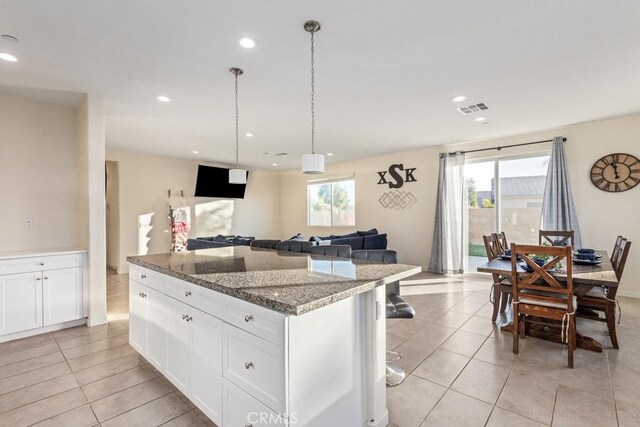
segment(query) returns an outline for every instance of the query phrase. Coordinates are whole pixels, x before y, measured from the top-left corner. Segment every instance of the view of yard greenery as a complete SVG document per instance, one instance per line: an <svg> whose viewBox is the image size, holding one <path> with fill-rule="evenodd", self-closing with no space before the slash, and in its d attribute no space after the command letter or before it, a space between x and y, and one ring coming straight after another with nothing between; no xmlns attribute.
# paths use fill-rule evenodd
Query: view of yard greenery
<svg viewBox="0 0 640 427"><path fill-rule="evenodd" d="M309 219L309 225L319 226L342 225L355 225L355 184L353 180L346 180L340 181L308 185Z"/></svg>
<svg viewBox="0 0 640 427"><path fill-rule="evenodd" d="M487 254L485 248L483 244L479 244L469 243L468 254L468 256L487 257Z"/></svg>

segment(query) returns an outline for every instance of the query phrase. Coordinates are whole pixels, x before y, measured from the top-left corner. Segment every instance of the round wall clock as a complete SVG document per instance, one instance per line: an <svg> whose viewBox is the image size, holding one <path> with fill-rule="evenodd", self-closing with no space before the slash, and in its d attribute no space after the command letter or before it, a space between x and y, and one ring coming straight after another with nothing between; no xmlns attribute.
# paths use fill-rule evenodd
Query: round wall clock
<svg viewBox="0 0 640 427"><path fill-rule="evenodd" d="M612 192L621 192L629 190L640 183L640 160L633 155L621 153L616 153L607 155L595 162L591 169L591 180L594 185L603 191Z"/></svg>

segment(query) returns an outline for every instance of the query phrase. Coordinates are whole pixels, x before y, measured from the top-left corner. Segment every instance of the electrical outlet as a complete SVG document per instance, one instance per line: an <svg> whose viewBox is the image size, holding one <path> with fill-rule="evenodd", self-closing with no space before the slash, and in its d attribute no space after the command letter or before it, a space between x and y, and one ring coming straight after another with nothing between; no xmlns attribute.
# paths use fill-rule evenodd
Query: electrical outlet
<svg viewBox="0 0 640 427"><path fill-rule="evenodd" d="M31 229L33 226L33 219L27 218L24 222L24 227L27 229Z"/></svg>

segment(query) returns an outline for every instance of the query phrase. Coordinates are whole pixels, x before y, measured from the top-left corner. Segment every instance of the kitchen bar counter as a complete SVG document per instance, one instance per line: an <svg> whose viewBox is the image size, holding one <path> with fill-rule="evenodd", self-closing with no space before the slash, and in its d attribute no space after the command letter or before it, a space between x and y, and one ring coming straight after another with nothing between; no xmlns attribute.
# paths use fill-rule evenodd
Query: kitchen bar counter
<svg viewBox="0 0 640 427"><path fill-rule="evenodd" d="M184 252L128 257L130 263L204 287L284 314L300 315L350 297L367 292L379 286L405 278L420 272L420 267L398 264L379 264L374 262L312 255L306 253L286 252L240 246Z"/></svg>

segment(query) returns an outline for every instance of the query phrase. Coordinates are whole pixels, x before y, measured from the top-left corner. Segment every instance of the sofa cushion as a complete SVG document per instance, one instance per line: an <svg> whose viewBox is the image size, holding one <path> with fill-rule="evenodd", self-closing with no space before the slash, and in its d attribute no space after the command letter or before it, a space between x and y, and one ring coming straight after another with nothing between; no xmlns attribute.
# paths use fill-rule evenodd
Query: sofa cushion
<svg viewBox="0 0 640 427"><path fill-rule="evenodd" d="M363 249L386 249L387 245L387 233L383 234L369 235L363 238L364 240L363 245Z"/></svg>
<svg viewBox="0 0 640 427"><path fill-rule="evenodd" d="M317 236L312 236L309 240L310 242L314 242L318 243L323 241L323 239L321 237Z"/></svg>
<svg viewBox="0 0 640 427"><path fill-rule="evenodd" d="M213 241L223 243L227 243L229 242L227 238L223 235L219 234L213 240Z"/></svg>
<svg viewBox="0 0 640 427"><path fill-rule="evenodd" d="M233 237L230 241L232 244L249 246L251 242L251 241L255 239L255 237L249 236L238 236L240 235Z"/></svg>
<svg viewBox="0 0 640 427"><path fill-rule="evenodd" d="M211 236L207 236L209 237L197 237L197 240L212 241L214 241L215 237Z"/></svg>
<svg viewBox="0 0 640 427"><path fill-rule="evenodd" d="M306 238L300 233L298 233L298 234L286 240L304 241L306 241Z"/></svg>
<svg viewBox="0 0 640 427"><path fill-rule="evenodd" d="M363 249L364 237L341 237L339 238L330 240L330 245L347 245L351 246L352 250L359 250Z"/></svg>
<svg viewBox="0 0 640 427"><path fill-rule="evenodd" d="M378 234L378 230L376 228L372 228L372 229L364 231L357 231L357 234L360 236L376 235Z"/></svg>
<svg viewBox="0 0 640 427"><path fill-rule="evenodd" d="M336 239L347 238L361 237L357 232L353 232L355 233L351 233L342 235L335 236Z"/></svg>

